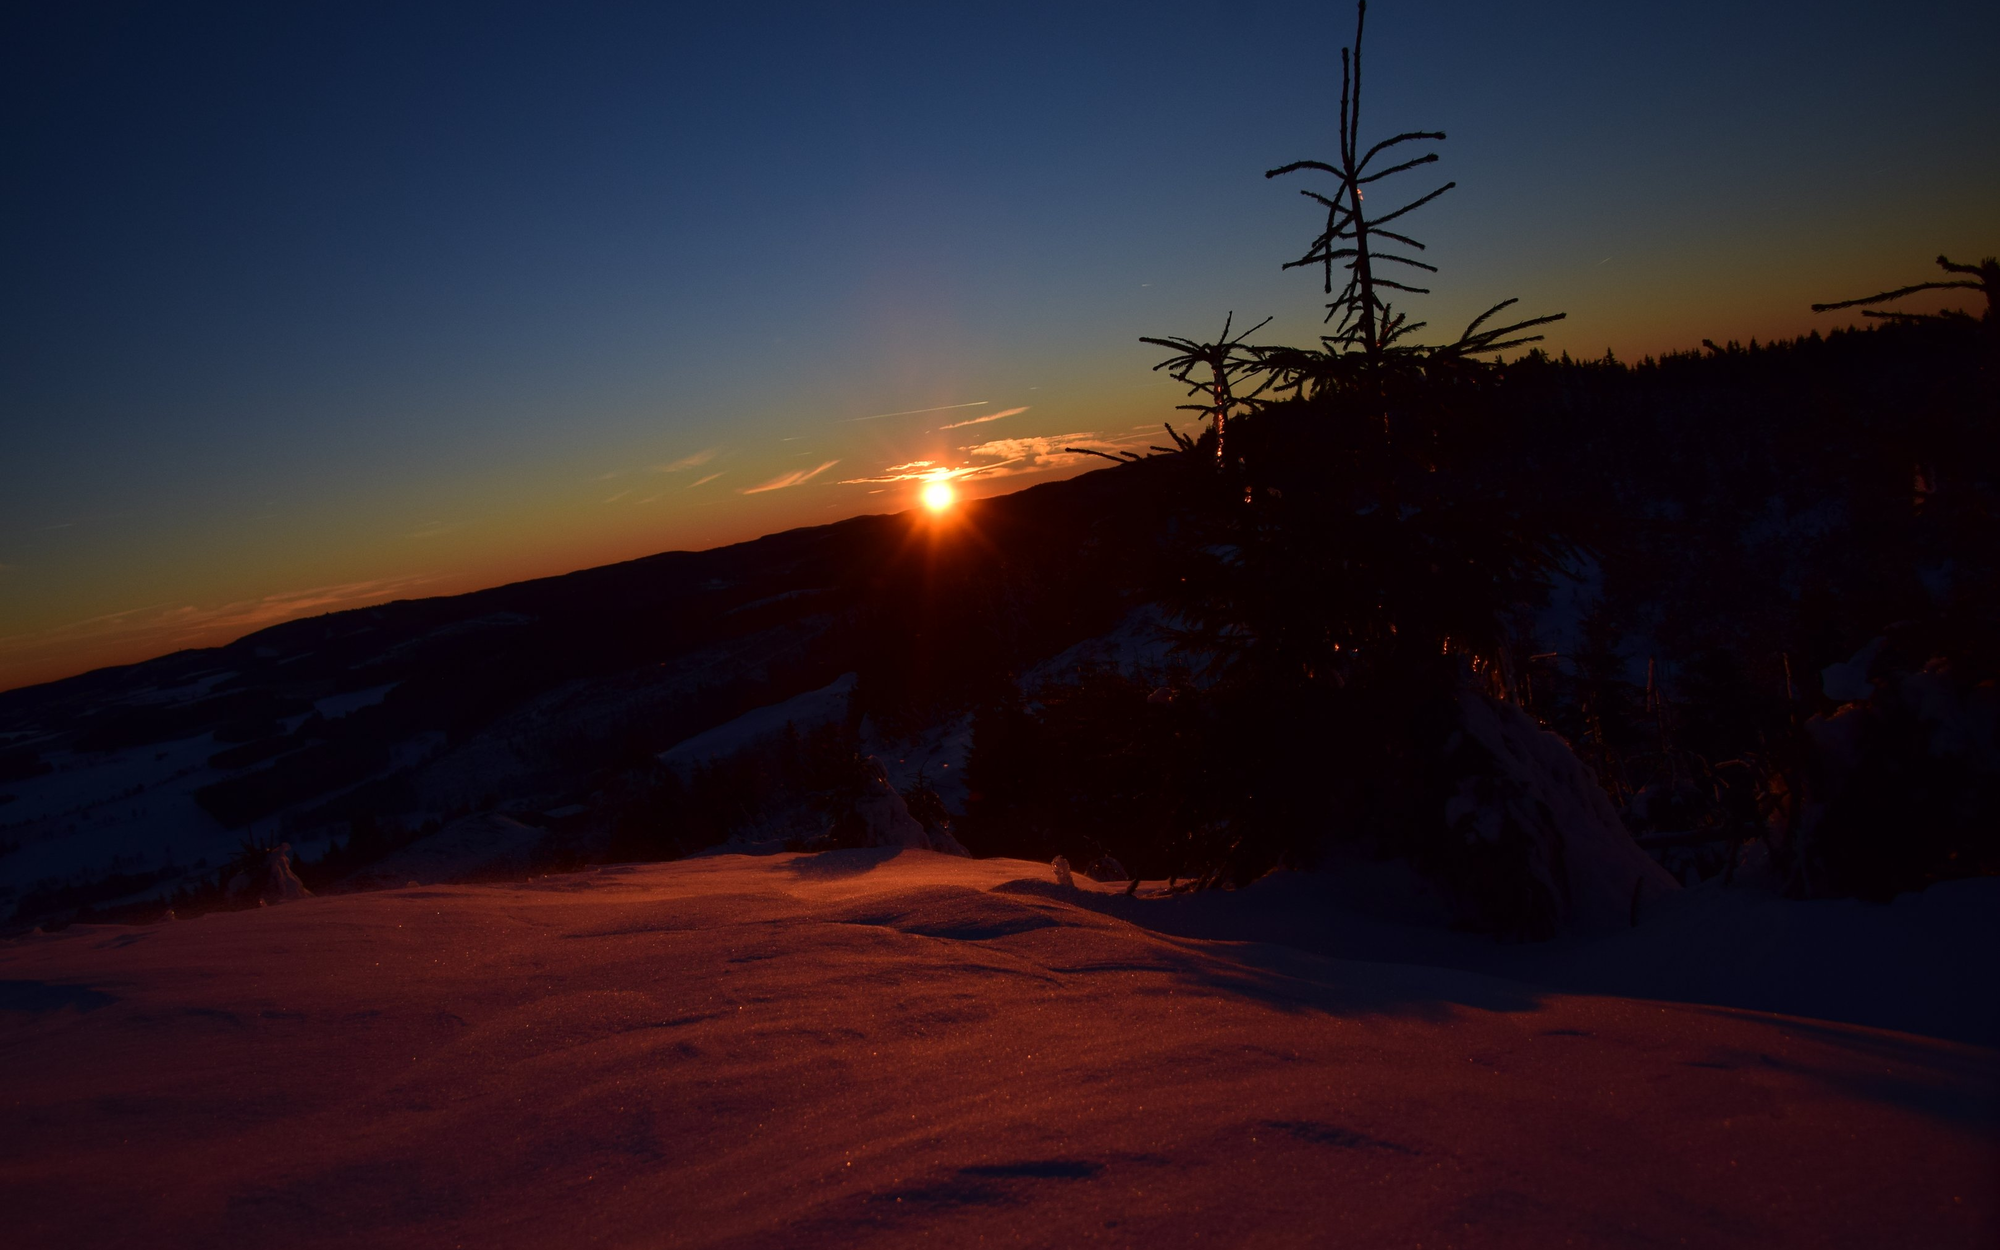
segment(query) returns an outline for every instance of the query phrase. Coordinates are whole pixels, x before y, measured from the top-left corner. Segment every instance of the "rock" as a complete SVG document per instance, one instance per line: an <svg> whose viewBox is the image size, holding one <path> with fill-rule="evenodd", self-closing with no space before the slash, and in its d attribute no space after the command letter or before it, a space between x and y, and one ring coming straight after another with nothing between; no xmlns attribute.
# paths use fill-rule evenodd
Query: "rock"
<svg viewBox="0 0 2000 1250"><path fill-rule="evenodd" d="M1053 859L1052 864L1057 884L1063 887L1074 887L1074 881L1069 861L1063 856L1058 855Z"/></svg>

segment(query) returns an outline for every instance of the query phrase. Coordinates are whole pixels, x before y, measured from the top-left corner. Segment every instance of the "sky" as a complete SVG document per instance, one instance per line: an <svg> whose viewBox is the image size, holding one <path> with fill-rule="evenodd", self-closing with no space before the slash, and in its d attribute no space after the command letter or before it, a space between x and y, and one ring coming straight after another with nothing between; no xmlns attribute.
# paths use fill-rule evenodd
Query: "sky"
<svg viewBox="0 0 2000 1250"><path fill-rule="evenodd" d="M950 470L968 495L1002 492L1090 467L1063 447L1146 447L1182 397L1140 335L1210 336L1225 316L1274 319L1262 342L1311 342L1324 303L1317 279L1279 267L1305 249L1321 218L1270 166L1331 155L1349 6L1337 3L962 5L47 4L9 6L0 27L0 690L222 641L290 617L489 585L913 505L916 475ZM1377 3L1370 9L1363 137L1437 128L1448 195L1408 219L1442 271L1420 311L1446 334L1496 300L1519 295L1524 312L1565 311L1549 349L1622 358L1845 324L1807 306L1931 277L1937 253L1968 260L2000 250L2000 91L1983 59L2000 38L2000 8L1987 3Z"/></svg>

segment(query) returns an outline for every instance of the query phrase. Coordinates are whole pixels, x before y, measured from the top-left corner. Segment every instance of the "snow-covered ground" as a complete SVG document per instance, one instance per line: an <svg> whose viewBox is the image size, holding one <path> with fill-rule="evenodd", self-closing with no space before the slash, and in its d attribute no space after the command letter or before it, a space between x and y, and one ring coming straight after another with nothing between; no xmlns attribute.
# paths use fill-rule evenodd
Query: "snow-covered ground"
<svg viewBox="0 0 2000 1250"><path fill-rule="evenodd" d="M848 672L824 687L750 711L730 721L681 742L658 756L665 765L684 770L732 756L752 745L781 735L789 727L802 734L829 724L837 724L845 718L858 675Z"/></svg>
<svg viewBox="0 0 2000 1250"><path fill-rule="evenodd" d="M0 919L11 911L20 894L40 883L95 879L115 873L138 874L205 861L212 865L225 862L242 842L242 834L227 831L195 802L194 792L226 775L208 766L209 757L224 746L205 733L194 737L111 752L50 751L45 757L52 772L7 783L5 789L14 799L0 808L0 841L19 848L0 856Z"/></svg>
<svg viewBox="0 0 2000 1250"><path fill-rule="evenodd" d="M854 850L815 856L714 856L507 885L424 888L326 898L143 928L78 927L0 944L0 1189L13 1245L722 1246L876 1245L1991 1246L2000 1234L2000 1052L1974 1045L1745 1009L1556 990L1530 980L1584 946L1519 947L1513 975L1425 965L1399 921L1347 915L1318 878L1279 878L1237 895L1123 899L1115 886L1056 887L1046 865ZM1712 961L1757 929L1737 918L1695 960ZM1964 991L1993 966L1991 946L1961 952ZM1993 894L1971 891L1944 908L1992 913ZM1685 926L1715 928L1692 890Z"/></svg>

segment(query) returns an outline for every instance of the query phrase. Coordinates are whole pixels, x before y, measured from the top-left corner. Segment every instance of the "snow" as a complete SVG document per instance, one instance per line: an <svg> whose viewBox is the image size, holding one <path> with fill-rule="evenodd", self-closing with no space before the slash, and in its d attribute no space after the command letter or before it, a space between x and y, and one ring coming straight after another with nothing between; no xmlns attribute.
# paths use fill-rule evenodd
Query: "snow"
<svg viewBox="0 0 2000 1250"><path fill-rule="evenodd" d="M1504 830L1518 831L1527 838L1525 869L1555 903L1561 925L1586 934L1630 927L1634 912L1678 888L1674 879L1633 840L1593 776L1558 735L1543 730L1518 707L1468 692L1460 696L1463 732L1485 750L1492 767L1461 779L1459 791L1446 804L1446 822L1470 839L1498 841Z"/></svg>
<svg viewBox="0 0 2000 1250"><path fill-rule="evenodd" d="M1999 1052L1905 1033L1616 993L1562 991L1520 976L1364 958L1370 941L1410 954L1408 926L1328 912L1324 879L1299 873L1238 892L1164 898L1080 879L1058 888L1048 865L877 849L616 867L524 884L409 889L331 897L142 928L81 927L0 944L0 1047L6 1054L0 1176L12 1244L372 1246L1216 1245L1991 1246L2000 1227ZM1979 890L1919 896L1913 915L1942 903L1965 924L1994 912L1989 881ZM1664 899L1661 922L1702 931L1704 890ZM1510 949L1526 960L1611 948L1578 940ZM1967 950L1962 976L1991 976L1991 944ZM1276 943L1257 925L1288 927L1305 945ZM1739 916L1717 942L1743 942Z"/></svg>
<svg viewBox="0 0 2000 1250"><path fill-rule="evenodd" d="M1057 682L1074 681L1082 668L1109 667L1129 677L1161 673L1177 661L1165 611L1157 605L1149 604L1133 609L1112 631L1079 643L1028 670L1019 679L1020 688L1031 696L1042 687Z"/></svg>
<svg viewBox="0 0 2000 1250"><path fill-rule="evenodd" d="M488 812L466 816L362 868L342 884L347 888L373 888L415 881L422 884L524 878L536 851L547 835L543 831L501 814Z"/></svg>
<svg viewBox="0 0 2000 1250"><path fill-rule="evenodd" d="M893 738L881 732L871 718L864 718L861 728L862 750L881 763L890 784L902 792L923 783L934 790L950 810L961 813L966 809L965 762L969 756L973 730L973 717L969 712L928 727L906 738Z"/></svg>
<svg viewBox="0 0 2000 1250"><path fill-rule="evenodd" d="M1869 671L1888 642L1887 637L1878 637L1847 661L1828 666L1822 672L1822 686L1826 697L1838 703L1846 703L1866 700L1874 694L1875 686L1868 678Z"/></svg>
<svg viewBox="0 0 2000 1250"><path fill-rule="evenodd" d="M0 857L0 917L9 912L19 894L39 884L98 878L114 873L152 871L172 865L189 866L202 859L217 865L232 856L244 838L225 829L193 800L195 791L225 775L207 766L207 759L222 746L207 734L112 752L50 751L44 756L54 771L5 785L16 801L0 806L0 842L19 841L20 850Z"/></svg>
<svg viewBox="0 0 2000 1250"><path fill-rule="evenodd" d="M826 686L771 705L752 710L724 724L682 741L659 756L660 761L678 769L691 769L701 763L727 758L757 743L780 735L788 724L801 733L842 720L847 716L849 699L858 677L848 672Z"/></svg>
<svg viewBox="0 0 2000 1250"><path fill-rule="evenodd" d="M960 856L969 854L952 834L942 831L933 834L909 813L906 802L886 778L879 773L870 779L854 808L866 831L866 846L905 848L934 851Z"/></svg>
<svg viewBox="0 0 2000 1250"><path fill-rule="evenodd" d="M334 720L371 706L379 705L400 682L392 682L364 689L321 698L313 706L326 720Z"/></svg>

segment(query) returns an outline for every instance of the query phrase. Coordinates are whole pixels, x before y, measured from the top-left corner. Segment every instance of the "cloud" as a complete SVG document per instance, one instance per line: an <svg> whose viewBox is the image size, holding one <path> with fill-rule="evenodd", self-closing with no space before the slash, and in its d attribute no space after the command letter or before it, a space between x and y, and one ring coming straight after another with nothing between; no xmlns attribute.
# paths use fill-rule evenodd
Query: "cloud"
<svg viewBox="0 0 2000 1250"><path fill-rule="evenodd" d="M933 460L921 459L883 469L880 475L845 480L838 484L861 484L890 483L913 480L924 480L956 476L955 471L938 465Z"/></svg>
<svg viewBox="0 0 2000 1250"><path fill-rule="evenodd" d="M993 440L963 449L969 457L998 461L994 468L1003 476L1044 471L1076 464L1092 458L1066 449L1074 446L1103 451L1114 451L1131 448L1136 441L1130 433L1120 437L1109 437L1099 432L1079 432L1066 434Z"/></svg>
<svg viewBox="0 0 2000 1250"><path fill-rule="evenodd" d="M913 410L906 410L845 419L845 422L869 421L905 415L916 415L982 406L991 401L972 401L967 403L953 404Z"/></svg>
<svg viewBox="0 0 2000 1250"><path fill-rule="evenodd" d="M436 537L451 531L456 526L440 521L429 521L417 530L410 533L408 537L420 539Z"/></svg>
<svg viewBox="0 0 2000 1250"><path fill-rule="evenodd" d="M1005 410L998 412L940 426L939 430L948 430L995 421L1030 411L1028 405Z"/></svg>
<svg viewBox="0 0 2000 1250"><path fill-rule="evenodd" d="M991 440L962 448L968 462L949 467L930 460L918 460L885 468L879 474L843 480L840 484L886 485L902 482L1013 476L1043 472L1081 463L1092 457L1066 449L1073 447L1110 451L1144 446L1144 437L1139 433L1150 426L1112 436L1099 432L1083 432L1043 436Z"/></svg>
<svg viewBox="0 0 2000 1250"><path fill-rule="evenodd" d="M840 462L836 460L829 460L810 470L800 470L781 475L759 485L740 489L738 493L746 495L768 492L800 485L811 480Z"/></svg>
<svg viewBox="0 0 2000 1250"><path fill-rule="evenodd" d="M705 465L723 450L719 447L712 447L691 454L670 462L652 466L653 471L663 473L672 473Z"/></svg>
<svg viewBox="0 0 2000 1250"><path fill-rule="evenodd" d="M723 472L717 472L703 477L689 484L686 489L693 489L707 484L714 481L723 476Z"/></svg>
<svg viewBox="0 0 2000 1250"><path fill-rule="evenodd" d="M620 492L603 500L605 504L614 503L621 499L625 498L633 493L630 489Z"/></svg>

